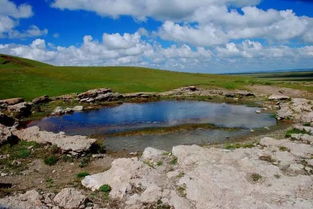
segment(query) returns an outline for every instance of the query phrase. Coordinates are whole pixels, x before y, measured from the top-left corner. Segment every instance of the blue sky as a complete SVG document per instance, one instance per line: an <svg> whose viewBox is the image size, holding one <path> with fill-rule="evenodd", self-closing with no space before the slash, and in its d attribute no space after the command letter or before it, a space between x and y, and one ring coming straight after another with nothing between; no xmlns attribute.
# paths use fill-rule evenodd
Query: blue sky
<svg viewBox="0 0 313 209"><path fill-rule="evenodd" d="M286 69L313 68L313 1L307 0L190 0L75 0L0 0L0 52L38 60L57 65L131 65L152 67L180 71L218 73Z"/></svg>

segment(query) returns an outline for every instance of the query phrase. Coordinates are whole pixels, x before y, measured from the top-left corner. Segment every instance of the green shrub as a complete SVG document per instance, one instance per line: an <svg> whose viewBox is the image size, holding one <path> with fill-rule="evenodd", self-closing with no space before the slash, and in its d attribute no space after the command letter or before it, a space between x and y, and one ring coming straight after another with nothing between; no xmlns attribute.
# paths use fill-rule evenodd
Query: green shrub
<svg viewBox="0 0 313 209"><path fill-rule="evenodd" d="M99 191L106 193L109 193L111 190L112 189L110 185L106 184L104 185L102 185L99 189Z"/></svg>
<svg viewBox="0 0 313 209"><path fill-rule="evenodd" d="M55 156L49 156L45 158L44 159L44 163L47 165L51 166L56 164L58 160L59 159Z"/></svg>
<svg viewBox="0 0 313 209"><path fill-rule="evenodd" d="M163 164L163 162L162 161L158 161L157 164L157 166L162 166Z"/></svg>
<svg viewBox="0 0 313 209"><path fill-rule="evenodd" d="M303 134L308 133L306 131L297 129L295 128L288 130L285 135L285 137L291 137L292 134Z"/></svg>
<svg viewBox="0 0 313 209"><path fill-rule="evenodd" d="M77 176L75 177L79 178L83 178L89 175L91 175L87 172L81 172L75 175Z"/></svg>
<svg viewBox="0 0 313 209"><path fill-rule="evenodd" d="M23 148L25 149L22 149L18 151L17 150L16 157L19 158L26 158L30 156L31 152L29 149Z"/></svg>

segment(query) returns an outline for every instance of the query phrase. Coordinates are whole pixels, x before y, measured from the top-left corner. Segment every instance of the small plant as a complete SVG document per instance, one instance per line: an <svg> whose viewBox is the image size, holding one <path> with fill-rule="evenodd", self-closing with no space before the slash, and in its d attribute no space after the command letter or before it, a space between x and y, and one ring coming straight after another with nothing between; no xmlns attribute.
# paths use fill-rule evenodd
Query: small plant
<svg viewBox="0 0 313 209"><path fill-rule="evenodd" d="M185 174L184 172L180 172L176 177L178 178L182 178Z"/></svg>
<svg viewBox="0 0 313 209"><path fill-rule="evenodd" d="M303 124L305 126L310 126L312 125L308 122Z"/></svg>
<svg viewBox="0 0 313 209"><path fill-rule="evenodd" d="M178 164L177 163L177 159L178 161L177 157L174 156L170 162L169 163L169 164L174 165Z"/></svg>
<svg viewBox="0 0 313 209"><path fill-rule="evenodd" d="M82 158L80 162L79 167L83 168L84 167L88 166L88 165L90 162L90 158L91 157L87 156L83 158Z"/></svg>
<svg viewBox="0 0 313 209"><path fill-rule="evenodd" d="M172 209L170 208L172 207L167 204L163 203L161 199L159 199L154 207L151 208L162 209Z"/></svg>
<svg viewBox="0 0 313 209"><path fill-rule="evenodd" d="M250 175L252 181L255 182L257 182L261 180L262 178L262 176L260 174L254 173L252 175L251 173L251 177Z"/></svg>
<svg viewBox="0 0 313 209"><path fill-rule="evenodd" d="M112 189L110 185L106 184L102 185L99 189L99 191L106 193L110 193L110 192Z"/></svg>
<svg viewBox="0 0 313 209"><path fill-rule="evenodd" d="M307 132L303 130L299 130L299 129L294 128L289 130L288 130L285 135L285 137L290 137L294 134L306 134Z"/></svg>
<svg viewBox="0 0 313 209"><path fill-rule="evenodd" d="M54 183L54 180L51 178L47 178L45 181L47 185L48 188L52 187Z"/></svg>
<svg viewBox="0 0 313 209"><path fill-rule="evenodd" d="M52 154L56 154L60 152L60 148L57 147L57 145L51 145L53 146L49 147L50 151Z"/></svg>
<svg viewBox="0 0 313 209"><path fill-rule="evenodd" d="M49 156L45 158L44 161L45 164L51 166L56 164L58 160L59 159L55 156Z"/></svg>
<svg viewBox="0 0 313 209"><path fill-rule="evenodd" d="M186 186L184 185L182 186L178 186L176 190L177 190L178 194L182 197L185 197L186 195Z"/></svg>
<svg viewBox="0 0 313 209"><path fill-rule="evenodd" d="M290 152L290 149L286 147L282 146L280 146L279 149L281 151L285 151Z"/></svg>
<svg viewBox="0 0 313 209"><path fill-rule="evenodd" d="M156 165L158 166L162 166L163 164L163 162L162 161L158 161Z"/></svg>
<svg viewBox="0 0 313 209"><path fill-rule="evenodd" d="M153 162L149 160L146 160L142 162L152 168L155 168Z"/></svg>
<svg viewBox="0 0 313 209"><path fill-rule="evenodd" d="M83 178L89 175L91 175L87 172L81 172L75 175L77 176L75 177L79 178Z"/></svg>

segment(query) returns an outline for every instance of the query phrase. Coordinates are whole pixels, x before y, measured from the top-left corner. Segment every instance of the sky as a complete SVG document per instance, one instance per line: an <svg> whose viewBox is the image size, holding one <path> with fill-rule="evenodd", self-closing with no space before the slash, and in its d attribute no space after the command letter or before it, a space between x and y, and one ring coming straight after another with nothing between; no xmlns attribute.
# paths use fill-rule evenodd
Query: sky
<svg viewBox="0 0 313 209"><path fill-rule="evenodd" d="M302 69L313 69L313 0L0 0L0 53L8 54L33 59L60 66L140 66L187 72L212 73L226 73Z"/></svg>

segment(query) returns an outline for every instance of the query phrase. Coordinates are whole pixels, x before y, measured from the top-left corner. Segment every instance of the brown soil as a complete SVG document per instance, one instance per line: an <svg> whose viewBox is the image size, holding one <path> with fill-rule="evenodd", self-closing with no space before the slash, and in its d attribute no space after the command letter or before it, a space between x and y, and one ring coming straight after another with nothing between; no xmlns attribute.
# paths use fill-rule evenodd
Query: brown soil
<svg viewBox="0 0 313 209"><path fill-rule="evenodd" d="M249 86L248 89L257 94L264 95L278 94L282 94L290 97L297 98L304 98L313 99L313 94L309 92L303 90L299 90L288 88L279 87L275 86L263 85L255 85L253 86Z"/></svg>
<svg viewBox="0 0 313 209"><path fill-rule="evenodd" d="M14 186L8 189L0 189L0 197L12 192L17 191L22 192L33 189L37 189L42 190L48 192L59 192L62 188L69 187L74 187L81 188L80 179L76 175L81 172L87 172L91 174L102 172L110 168L113 158L106 156L107 157L96 159L93 158L91 162L85 167L81 168L79 159L72 162L64 162L60 161L55 165L51 166L45 165L42 159L35 159L28 165L28 169L22 172L22 175L5 176L0 178L0 183L9 183Z"/></svg>

